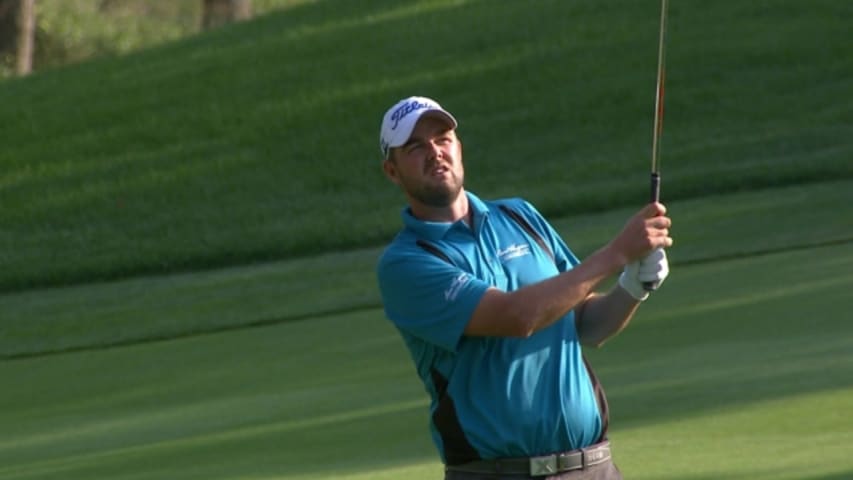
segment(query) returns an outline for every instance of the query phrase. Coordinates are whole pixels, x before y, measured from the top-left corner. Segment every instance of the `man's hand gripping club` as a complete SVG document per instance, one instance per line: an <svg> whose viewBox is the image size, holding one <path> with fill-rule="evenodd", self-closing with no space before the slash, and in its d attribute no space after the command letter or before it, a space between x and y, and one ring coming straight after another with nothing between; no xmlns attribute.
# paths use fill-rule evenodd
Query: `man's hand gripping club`
<svg viewBox="0 0 853 480"><path fill-rule="evenodd" d="M665 216L666 209L661 203L653 203L648 205L630 219L621 233L614 241L612 246L623 254L626 261L625 267L618 280L619 286L637 300L642 301L648 298L649 294L643 284L653 283L659 287L668 275L669 271L668 263L664 248L671 246L673 241L669 234L671 219Z"/></svg>

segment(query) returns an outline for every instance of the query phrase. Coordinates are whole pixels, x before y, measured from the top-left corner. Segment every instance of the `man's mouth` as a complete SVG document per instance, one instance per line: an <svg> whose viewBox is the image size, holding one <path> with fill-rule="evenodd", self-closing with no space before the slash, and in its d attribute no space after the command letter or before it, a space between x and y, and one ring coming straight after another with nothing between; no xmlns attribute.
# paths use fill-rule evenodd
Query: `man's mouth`
<svg viewBox="0 0 853 480"><path fill-rule="evenodd" d="M436 177L443 177L446 173L450 171L449 167L445 166L439 166L435 168L434 168L430 171L430 175Z"/></svg>

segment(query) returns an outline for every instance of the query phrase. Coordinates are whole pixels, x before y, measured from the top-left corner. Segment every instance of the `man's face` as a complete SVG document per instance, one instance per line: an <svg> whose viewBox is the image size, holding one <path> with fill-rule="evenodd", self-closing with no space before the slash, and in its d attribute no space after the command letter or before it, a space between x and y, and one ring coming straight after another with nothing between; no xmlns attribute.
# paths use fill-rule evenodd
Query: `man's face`
<svg viewBox="0 0 853 480"><path fill-rule="evenodd" d="M450 126L441 119L425 115L417 123L407 143L391 150L389 159L385 160L383 167L389 179L400 186L408 196L411 202L417 202L430 207L447 207L457 199L463 187L464 173L462 158L461 143Z"/></svg>

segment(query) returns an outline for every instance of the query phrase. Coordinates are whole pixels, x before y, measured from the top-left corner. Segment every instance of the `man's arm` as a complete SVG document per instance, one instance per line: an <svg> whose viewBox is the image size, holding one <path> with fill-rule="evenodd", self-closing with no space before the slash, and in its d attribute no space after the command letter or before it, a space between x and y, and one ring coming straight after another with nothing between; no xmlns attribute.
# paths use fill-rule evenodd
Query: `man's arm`
<svg viewBox="0 0 853 480"><path fill-rule="evenodd" d="M585 302L599 283L617 272L627 264L645 256L653 249L671 246L672 240L667 233L671 221L664 215L666 210L663 205L655 203L647 206L631 218L621 232L607 245L572 269L553 277L511 292L505 292L492 288L486 291L475 310L465 330L465 335L528 337L537 331L550 325L570 311Z"/></svg>
<svg viewBox="0 0 853 480"><path fill-rule="evenodd" d="M616 286L606 294L591 294L581 305L576 314L576 326L581 344L599 347L607 340L622 331L630 322L639 305L640 301L636 299L621 287Z"/></svg>
<svg viewBox="0 0 853 480"><path fill-rule="evenodd" d="M491 287L483 296L473 314L465 330L465 335L528 337L537 331L550 325L587 299L594 288L603 280L617 272L622 266L616 255L609 248L605 247L574 268L558 275L511 292L505 292Z"/></svg>
<svg viewBox="0 0 853 480"><path fill-rule="evenodd" d="M618 285L605 295L592 294L576 309L576 328L582 344L598 347L625 328L631 320L640 302L644 301L649 295L644 286L647 283L661 284L668 276L669 270L665 252L662 248L658 248L642 259L627 266L619 278Z"/></svg>

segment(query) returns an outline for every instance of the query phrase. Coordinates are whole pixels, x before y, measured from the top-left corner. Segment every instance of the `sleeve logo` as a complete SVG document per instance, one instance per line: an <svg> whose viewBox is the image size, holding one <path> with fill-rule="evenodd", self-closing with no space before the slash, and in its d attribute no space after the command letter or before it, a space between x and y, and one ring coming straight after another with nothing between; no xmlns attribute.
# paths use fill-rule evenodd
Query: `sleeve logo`
<svg viewBox="0 0 853 480"><path fill-rule="evenodd" d="M445 299L448 301L455 301L462 288L469 283L472 279L468 273L462 272L453 279L450 286L444 293Z"/></svg>

